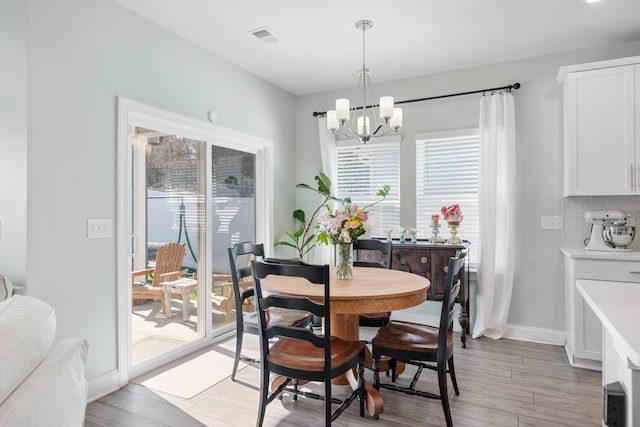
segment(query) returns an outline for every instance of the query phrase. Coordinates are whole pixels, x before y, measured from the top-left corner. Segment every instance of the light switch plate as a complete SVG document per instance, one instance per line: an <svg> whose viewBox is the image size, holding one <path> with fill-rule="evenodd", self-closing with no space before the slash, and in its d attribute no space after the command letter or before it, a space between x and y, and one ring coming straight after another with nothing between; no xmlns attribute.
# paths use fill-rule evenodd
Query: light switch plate
<svg viewBox="0 0 640 427"><path fill-rule="evenodd" d="M109 218L105 219L87 219L87 238L105 238L112 237L112 220Z"/></svg>
<svg viewBox="0 0 640 427"><path fill-rule="evenodd" d="M542 230L561 230L563 227L563 218L560 216L541 216L541 226Z"/></svg>

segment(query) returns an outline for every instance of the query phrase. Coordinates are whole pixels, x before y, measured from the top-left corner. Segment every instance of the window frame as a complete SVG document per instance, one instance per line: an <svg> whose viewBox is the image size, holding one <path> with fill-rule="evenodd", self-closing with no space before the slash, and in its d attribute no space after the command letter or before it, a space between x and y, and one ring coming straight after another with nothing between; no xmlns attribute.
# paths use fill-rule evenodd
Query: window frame
<svg viewBox="0 0 640 427"><path fill-rule="evenodd" d="M478 191L476 194L479 194L480 170L479 158L480 154L479 146L480 142L480 129L475 128L466 128L420 133L415 135L415 153L416 158L415 179L416 192L415 201L415 213L419 238L430 238L431 236L429 229L430 220L426 220L426 215L423 211L425 218L421 218L421 202L419 193L422 165L420 165L420 158L419 151L424 150L423 146L429 143L426 141L441 140L459 138L476 137L478 145L478 175L477 179ZM469 249L470 254L469 261L469 265L470 269L475 271L477 267L478 261L477 257L479 245L479 220L478 201L476 201L475 210L476 211L475 220L477 224L477 228L473 231L476 233L467 233L466 237L464 231L460 232L460 237L464 240L469 240L471 245ZM446 229L446 223L442 218L440 232L440 236L444 237L448 235ZM463 215L465 215L465 210L462 206ZM449 201L443 201L443 203L449 203ZM455 200L450 203L457 203Z"/></svg>
<svg viewBox="0 0 640 427"><path fill-rule="evenodd" d="M392 185L386 182L382 184L377 188L371 188L371 192L376 191L384 185L391 185L391 190L390 194L398 196L394 197L388 197L383 201L375 205L392 206L394 211L393 217L397 218L397 222L392 227L388 224L383 225L381 230L371 230L370 234L377 237L384 236L386 227L396 229L400 226L402 209L401 196L401 183L402 179L401 156L401 135L395 135L377 138L365 145L360 142L356 139L339 139L335 141L336 162L335 167L335 193L336 197L350 197L354 203L362 204L362 201L352 195L339 193L339 157L338 152L340 148L347 147L366 147L371 145L390 144L395 144L397 160L397 185ZM370 203L380 199L372 194Z"/></svg>

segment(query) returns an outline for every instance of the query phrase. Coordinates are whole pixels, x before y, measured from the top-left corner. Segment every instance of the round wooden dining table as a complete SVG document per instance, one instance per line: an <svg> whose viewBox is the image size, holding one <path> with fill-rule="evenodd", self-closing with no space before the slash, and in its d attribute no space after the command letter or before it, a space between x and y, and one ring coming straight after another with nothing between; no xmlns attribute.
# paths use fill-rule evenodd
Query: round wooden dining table
<svg viewBox="0 0 640 427"><path fill-rule="evenodd" d="M359 314L385 312L408 308L419 304L425 301L430 283L425 277L404 271L367 267L353 267L353 280L336 280L335 268L330 271L330 291L331 335L348 340L359 340ZM310 283L302 278L278 276L270 276L260 281L263 290L269 293L294 296L304 296L314 301L322 302L324 298L324 290L322 286ZM366 382L368 412L373 416L379 415L385 409L381 394ZM349 370L342 384L350 384L353 388L357 387L357 380L353 372ZM333 382L340 384L340 380Z"/></svg>

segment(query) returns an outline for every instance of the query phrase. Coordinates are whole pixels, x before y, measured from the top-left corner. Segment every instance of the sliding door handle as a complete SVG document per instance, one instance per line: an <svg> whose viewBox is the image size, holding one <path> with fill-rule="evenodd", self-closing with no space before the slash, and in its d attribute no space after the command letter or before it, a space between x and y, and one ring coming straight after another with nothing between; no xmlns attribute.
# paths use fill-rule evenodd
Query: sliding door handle
<svg viewBox="0 0 640 427"><path fill-rule="evenodd" d="M132 258L134 257L137 250L137 239L135 235L133 234L129 234L130 244L130 252L129 257Z"/></svg>

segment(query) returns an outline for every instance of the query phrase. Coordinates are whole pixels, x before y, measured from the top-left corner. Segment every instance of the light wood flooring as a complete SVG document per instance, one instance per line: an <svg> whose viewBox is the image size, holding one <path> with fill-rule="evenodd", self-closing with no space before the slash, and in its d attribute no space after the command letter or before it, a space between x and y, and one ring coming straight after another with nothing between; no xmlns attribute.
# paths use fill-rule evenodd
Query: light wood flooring
<svg viewBox="0 0 640 427"><path fill-rule="evenodd" d="M601 372L573 368L569 365L563 347L502 339L497 341L484 338L476 340L469 339L465 350L458 345L455 352L456 372L461 394L456 397L449 382L451 411L455 426L581 426L601 426ZM188 400L157 392L132 383L123 388L88 405L85 426L174 426L178 427L199 426L255 426L258 401L259 367L249 366L238 372L237 383L228 378ZM368 415L359 418L357 400L332 424L338 426L445 426L440 402L382 389L386 408L377 421ZM323 426L322 402L301 398L295 403L288 395L282 401L276 400L268 406L264 426ZM418 388L437 392L437 381L434 372L423 372ZM407 385L414 371L410 366L398 381ZM343 386L334 386L336 398L347 393ZM361 336L366 339L372 331L364 327ZM313 384L309 388L322 393L321 385ZM369 381L372 376L369 370L365 376Z"/></svg>

